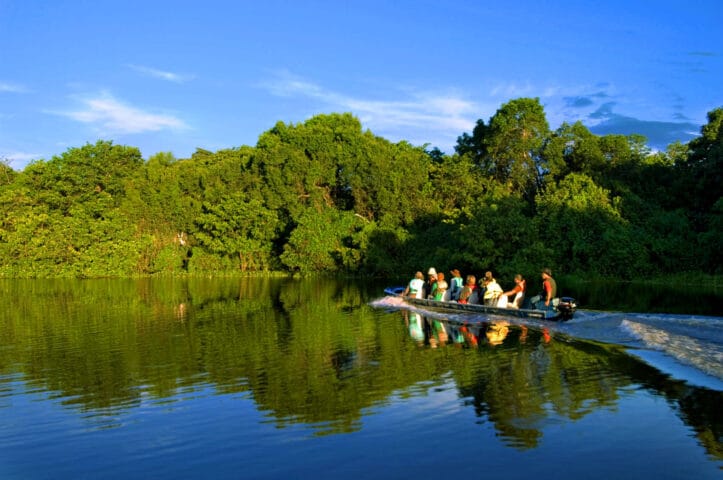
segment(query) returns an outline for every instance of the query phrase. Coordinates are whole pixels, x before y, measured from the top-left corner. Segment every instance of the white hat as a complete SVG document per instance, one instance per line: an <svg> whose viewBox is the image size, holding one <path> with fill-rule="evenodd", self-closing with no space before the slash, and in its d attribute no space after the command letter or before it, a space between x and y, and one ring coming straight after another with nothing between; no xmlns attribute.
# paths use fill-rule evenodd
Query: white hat
<svg viewBox="0 0 723 480"><path fill-rule="evenodd" d="M434 267L431 267L428 272L428 275L437 275L437 273Z"/></svg>

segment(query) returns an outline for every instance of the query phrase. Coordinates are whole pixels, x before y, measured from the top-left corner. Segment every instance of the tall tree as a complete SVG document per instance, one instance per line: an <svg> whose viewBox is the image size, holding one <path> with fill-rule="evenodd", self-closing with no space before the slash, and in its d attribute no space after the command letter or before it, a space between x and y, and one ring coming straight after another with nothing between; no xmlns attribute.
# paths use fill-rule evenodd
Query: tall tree
<svg viewBox="0 0 723 480"><path fill-rule="evenodd" d="M593 134L580 121L571 125L564 122L555 132L544 145L542 166L545 172L549 174L554 181L558 181L570 173L582 173L594 177L602 168L604 161L604 156L599 143L599 137Z"/></svg>
<svg viewBox="0 0 723 480"><path fill-rule="evenodd" d="M723 195L723 106L708 113L708 123L701 128L701 136L694 139L689 143L689 154L688 163L681 165L684 174L688 176L692 190L688 192L691 196L693 208L700 213L705 213L711 211L712 207Z"/></svg>
<svg viewBox="0 0 723 480"><path fill-rule="evenodd" d="M503 105L490 120L485 142L487 150L482 162L483 171L494 177L498 181L510 185L511 189L522 194L527 198L531 199L540 183L540 175L539 166L541 149L549 133L549 126L542 106L537 98L519 98Z"/></svg>
<svg viewBox="0 0 723 480"><path fill-rule="evenodd" d="M456 153L461 156L468 156L474 164L480 165L487 154L486 138L489 130L483 119L478 119L473 130L471 135L465 132L457 138L457 143L454 148Z"/></svg>

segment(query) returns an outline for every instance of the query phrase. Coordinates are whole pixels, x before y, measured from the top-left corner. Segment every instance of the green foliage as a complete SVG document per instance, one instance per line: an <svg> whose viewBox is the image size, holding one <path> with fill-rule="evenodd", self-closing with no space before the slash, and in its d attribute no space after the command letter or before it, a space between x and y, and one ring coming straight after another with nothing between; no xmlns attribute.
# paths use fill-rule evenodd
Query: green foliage
<svg viewBox="0 0 723 480"><path fill-rule="evenodd" d="M185 248L170 244L161 247L151 258L149 273L183 273L187 256L187 252Z"/></svg>
<svg viewBox="0 0 723 480"><path fill-rule="evenodd" d="M348 114L340 115L318 115L300 126L280 123L259 138L253 164L261 179L265 201L269 208L287 212L292 222L296 222L310 207L316 209L333 208L343 211L351 211L369 220L387 224L410 223L429 206L414 193L424 190L428 181L429 157L422 148L413 147L405 142L394 144L362 131L358 120Z"/></svg>
<svg viewBox="0 0 723 480"><path fill-rule="evenodd" d="M296 227L292 233L281 257L283 264L292 271L297 271L302 273L352 271L356 270L361 263L363 253L359 248L364 233L364 223L368 221L352 213L329 209L319 212L314 209L308 209L301 217Z"/></svg>
<svg viewBox="0 0 723 480"><path fill-rule="evenodd" d="M126 182L142 164L141 154L137 148L113 145L112 142L98 141L95 145L87 144L83 147L70 149L60 156L53 157L48 163L38 162L30 165L20 180L39 195L38 199L66 213L75 203L90 203L102 193L113 199L116 206L125 193Z"/></svg>
<svg viewBox="0 0 723 480"><path fill-rule="evenodd" d="M271 242L276 233L278 220L274 212L264 208L260 201L253 199L249 200L245 194L236 192L218 204L204 203L202 213L195 219L196 227L193 232L198 243L206 250L214 254L238 261L239 267L242 271L265 270L271 265Z"/></svg>
<svg viewBox="0 0 723 480"><path fill-rule="evenodd" d="M576 271L630 277L646 264L643 249L627 223L621 216L608 191L600 187L589 177L583 174L570 174L557 185L540 196L537 203L540 234L549 248L555 253L554 263L562 272L572 272Z"/></svg>
<svg viewBox="0 0 723 480"><path fill-rule="evenodd" d="M8 185L12 184L16 177L18 173L9 166L9 162L7 159L0 157L0 185Z"/></svg>
<svg viewBox="0 0 723 480"><path fill-rule="evenodd" d="M696 214L704 217L713 207L723 195L723 108L718 108L708 113L708 123L702 127L700 136L692 140L689 144L689 156L687 162L680 164L680 168L682 177L689 180L684 184L692 208ZM702 219L701 224L706 221Z"/></svg>
<svg viewBox="0 0 723 480"><path fill-rule="evenodd" d="M238 260L225 256L219 256L209 252L202 248L195 248L188 260L187 265L187 269L189 273L198 274L221 274L225 272L236 272L240 271L240 266Z"/></svg>
<svg viewBox="0 0 723 480"><path fill-rule="evenodd" d="M702 255L696 255L703 267L702 270L712 274L719 274L723 273L723 198L720 198L713 207L709 217L709 222L706 229L700 236L700 246L699 251Z"/></svg>
<svg viewBox="0 0 723 480"><path fill-rule="evenodd" d="M543 167L549 174L554 181L558 181L571 173L581 173L591 176L601 171L606 159L602 150L600 138L594 135L579 121L572 125L564 123L549 139L544 146L543 155Z"/></svg>
<svg viewBox="0 0 723 480"><path fill-rule="evenodd" d="M490 120L485 141L487 151L482 163L483 171L504 184L509 183L513 191L526 195L531 198L539 184L539 172L540 154L545 140L549 133L549 126L542 106L537 98L520 98L503 105Z"/></svg>
<svg viewBox="0 0 723 480"><path fill-rule="evenodd" d="M519 98L502 105L488 122L478 120L471 134L460 134L454 156L401 141L395 144L362 129L361 122L350 113L319 115L299 124L278 123L260 136L256 145L215 151L199 149L187 160L162 151L143 162L138 149L102 141L71 149L47 161L35 161L19 173L0 163L0 276L27 277L60 276L70 277L126 276L191 272L236 272L369 273L383 275L407 274L434 264L439 269L457 268L474 274L491 269L499 278L538 271L541 265L553 266L559 271L628 277L656 274L671 270L721 272L723 153L723 108L711 111L699 137L686 144L674 143L664 152L651 152L641 135L594 135L580 122L550 131L540 99Z"/></svg>
<svg viewBox="0 0 723 480"><path fill-rule="evenodd" d="M457 139L457 143L455 147L455 152L461 156L468 157L475 165L480 165L484 162L487 152L486 138L488 134L488 128L485 124L484 120L478 119L471 135L465 132Z"/></svg>
<svg viewBox="0 0 723 480"><path fill-rule="evenodd" d="M660 272L692 271L699 268L698 260L699 256L695 235L691 229L689 220L681 209L671 211L655 210L644 222L645 233L643 240L647 247L650 257L650 262L658 267Z"/></svg>

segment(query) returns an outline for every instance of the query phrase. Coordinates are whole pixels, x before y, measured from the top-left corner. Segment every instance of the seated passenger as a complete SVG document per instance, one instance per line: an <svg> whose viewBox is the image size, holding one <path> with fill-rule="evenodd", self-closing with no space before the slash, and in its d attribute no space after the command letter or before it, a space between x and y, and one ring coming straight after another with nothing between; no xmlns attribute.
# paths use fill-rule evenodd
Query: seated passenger
<svg viewBox="0 0 723 480"><path fill-rule="evenodd" d="M445 278L444 273L441 272L437 274L437 280L433 286L432 295L432 299L439 301L443 301L445 293L448 288L448 285L444 278Z"/></svg>
<svg viewBox="0 0 723 480"><path fill-rule="evenodd" d="M455 301L459 300L459 298L464 282L461 276L461 274L458 269L454 269L450 272L452 276L451 278L449 290L450 294L450 300Z"/></svg>
<svg viewBox="0 0 723 480"><path fill-rule="evenodd" d="M489 270L485 275L483 282L485 287L485 292L483 297L485 305L490 306L495 306L500 295L502 294L503 290L494 278L491 272Z"/></svg>
<svg viewBox="0 0 723 480"><path fill-rule="evenodd" d="M515 286L510 290L502 293L498 302L497 306L501 308L516 308L518 309L522 307L522 303L524 299L526 287L526 283L521 273L514 276ZM515 296L511 301L508 297L514 294Z"/></svg>
<svg viewBox="0 0 723 480"><path fill-rule="evenodd" d="M543 281L544 300L538 301L536 308L543 310L554 310L555 308L553 300L557 297L557 286L555 281L552 276L550 268L544 268L541 273L541 277Z"/></svg>
<svg viewBox="0 0 723 480"><path fill-rule="evenodd" d="M428 278L424 285L423 293L421 298L428 299L432 299L432 292L434 288L434 284L436 283L437 279L437 273L434 267L430 267L428 271Z"/></svg>
<svg viewBox="0 0 723 480"><path fill-rule="evenodd" d="M422 298L422 295L424 287L424 277L422 272L416 272L415 276L409 283L403 292L403 296L408 296L416 298Z"/></svg>
<svg viewBox="0 0 723 480"><path fill-rule="evenodd" d="M458 298L458 303L465 304L469 303L469 301L474 292L476 288L476 277L472 275L468 275L466 278L466 282L460 293L459 300Z"/></svg>

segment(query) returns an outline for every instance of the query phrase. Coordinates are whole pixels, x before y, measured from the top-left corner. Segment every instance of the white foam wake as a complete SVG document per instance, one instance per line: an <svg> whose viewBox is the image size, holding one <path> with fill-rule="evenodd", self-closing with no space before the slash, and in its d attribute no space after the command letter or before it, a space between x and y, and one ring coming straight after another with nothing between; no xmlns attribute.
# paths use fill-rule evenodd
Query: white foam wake
<svg viewBox="0 0 723 480"><path fill-rule="evenodd" d="M707 374L723 380L723 350L720 344L712 343L686 335L665 330L651 326L647 324L626 319L621 322L620 327L629 334L640 340L645 347L661 351L683 364L692 366Z"/></svg>

